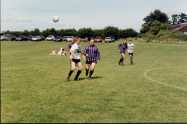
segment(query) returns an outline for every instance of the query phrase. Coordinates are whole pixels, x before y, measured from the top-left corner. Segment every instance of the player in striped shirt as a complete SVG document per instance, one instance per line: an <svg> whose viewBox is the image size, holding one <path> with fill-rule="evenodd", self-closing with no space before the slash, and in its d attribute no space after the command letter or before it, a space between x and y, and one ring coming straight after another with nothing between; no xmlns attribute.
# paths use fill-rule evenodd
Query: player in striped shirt
<svg viewBox="0 0 187 124"><path fill-rule="evenodd" d="M85 48L83 52L86 58L86 76L88 76L88 79L92 79L91 78L94 72L95 66L97 63L97 62L100 58L100 53L96 45L95 44L93 39L91 39L88 46Z"/></svg>
<svg viewBox="0 0 187 124"><path fill-rule="evenodd" d="M118 47L119 48L121 57L119 61L118 62L119 65L124 65L125 53L127 49L127 43L125 39L123 42L124 43L119 44Z"/></svg>

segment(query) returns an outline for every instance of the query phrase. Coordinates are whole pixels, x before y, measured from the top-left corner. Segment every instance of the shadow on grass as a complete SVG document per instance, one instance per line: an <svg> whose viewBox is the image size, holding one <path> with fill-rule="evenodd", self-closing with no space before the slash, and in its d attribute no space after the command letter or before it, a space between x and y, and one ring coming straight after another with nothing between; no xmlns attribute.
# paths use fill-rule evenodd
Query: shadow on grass
<svg viewBox="0 0 187 124"><path fill-rule="evenodd" d="M90 79L92 80L97 79L102 79L104 77L100 76L94 76ZM80 78L80 80L78 81L89 79L87 78Z"/></svg>
<svg viewBox="0 0 187 124"><path fill-rule="evenodd" d="M63 82L77 82L85 80L90 80L88 78L82 77L80 78L78 78L80 79L76 81L74 80L68 80L70 81L66 80ZM101 76L95 76L90 79L91 80L100 79L104 78Z"/></svg>
<svg viewBox="0 0 187 124"><path fill-rule="evenodd" d="M92 77L92 79L100 79L104 77L101 76L94 76L96 77Z"/></svg>

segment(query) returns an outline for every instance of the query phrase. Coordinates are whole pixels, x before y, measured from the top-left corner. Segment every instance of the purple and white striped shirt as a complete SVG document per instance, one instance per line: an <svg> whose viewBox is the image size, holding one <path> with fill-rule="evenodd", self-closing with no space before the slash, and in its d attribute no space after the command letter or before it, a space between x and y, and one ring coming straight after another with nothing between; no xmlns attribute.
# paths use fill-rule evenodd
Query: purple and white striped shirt
<svg viewBox="0 0 187 124"><path fill-rule="evenodd" d="M87 46L84 50L84 53L86 57L86 61L96 61L100 59L100 53L97 47L95 46L97 45L91 45Z"/></svg>
<svg viewBox="0 0 187 124"><path fill-rule="evenodd" d="M125 53L125 52L127 49L127 44L125 43L121 43L123 44L119 44L118 47L120 51L120 53Z"/></svg>

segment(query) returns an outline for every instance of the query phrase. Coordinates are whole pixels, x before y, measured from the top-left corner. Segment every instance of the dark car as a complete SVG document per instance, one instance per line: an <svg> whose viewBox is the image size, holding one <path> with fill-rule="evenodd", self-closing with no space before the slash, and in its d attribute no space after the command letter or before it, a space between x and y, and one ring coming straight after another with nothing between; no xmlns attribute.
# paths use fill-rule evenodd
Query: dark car
<svg viewBox="0 0 187 124"><path fill-rule="evenodd" d="M18 36L14 39L17 41L22 41L24 39L20 36Z"/></svg>
<svg viewBox="0 0 187 124"><path fill-rule="evenodd" d="M32 36L31 36L20 35L16 37L15 40L18 41L27 41L32 40Z"/></svg>
<svg viewBox="0 0 187 124"><path fill-rule="evenodd" d="M102 43L103 41L104 40L100 37L96 37L95 40L96 43Z"/></svg>
<svg viewBox="0 0 187 124"><path fill-rule="evenodd" d="M62 41L64 39L60 36L55 36L55 41Z"/></svg>
<svg viewBox="0 0 187 124"><path fill-rule="evenodd" d="M32 41L32 35L28 35L30 36L25 36L25 39L28 41Z"/></svg>

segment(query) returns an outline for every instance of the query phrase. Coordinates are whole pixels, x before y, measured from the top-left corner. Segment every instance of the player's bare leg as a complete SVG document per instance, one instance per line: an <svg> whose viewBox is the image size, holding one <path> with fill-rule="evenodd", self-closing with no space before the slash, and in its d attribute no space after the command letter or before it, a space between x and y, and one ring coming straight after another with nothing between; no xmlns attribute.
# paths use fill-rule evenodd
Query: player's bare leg
<svg viewBox="0 0 187 124"><path fill-rule="evenodd" d="M76 67L75 63L72 61L71 62L71 67L69 68L71 68L68 75L67 80L68 82L70 79L70 78Z"/></svg>
<svg viewBox="0 0 187 124"><path fill-rule="evenodd" d="M121 53L121 57L118 63L120 65L124 65L124 59L125 57L124 53Z"/></svg>
<svg viewBox="0 0 187 124"><path fill-rule="evenodd" d="M133 55L130 55L130 64L134 64L133 59Z"/></svg>
<svg viewBox="0 0 187 124"><path fill-rule="evenodd" d="M91 79L94 72L95 67L96 63L92 63L90 67L89 79Z"/></svg>
<svg viewBox="0 0 187 124"><path fill-rule="evenodd" d="M74 80L78 81L76 80L79 80L79 77L82 71L82 65L80 61L78 64L77 62L78 69L77 73L74 79Z"/></svg>
<svg viewBox="0 0 187 124"><path fill-rule="evenodd" d="M85 73L86 77L87 77L89 73L90 64L86 64L86 68L85 66L86 70L86 75Z"/></svg>

